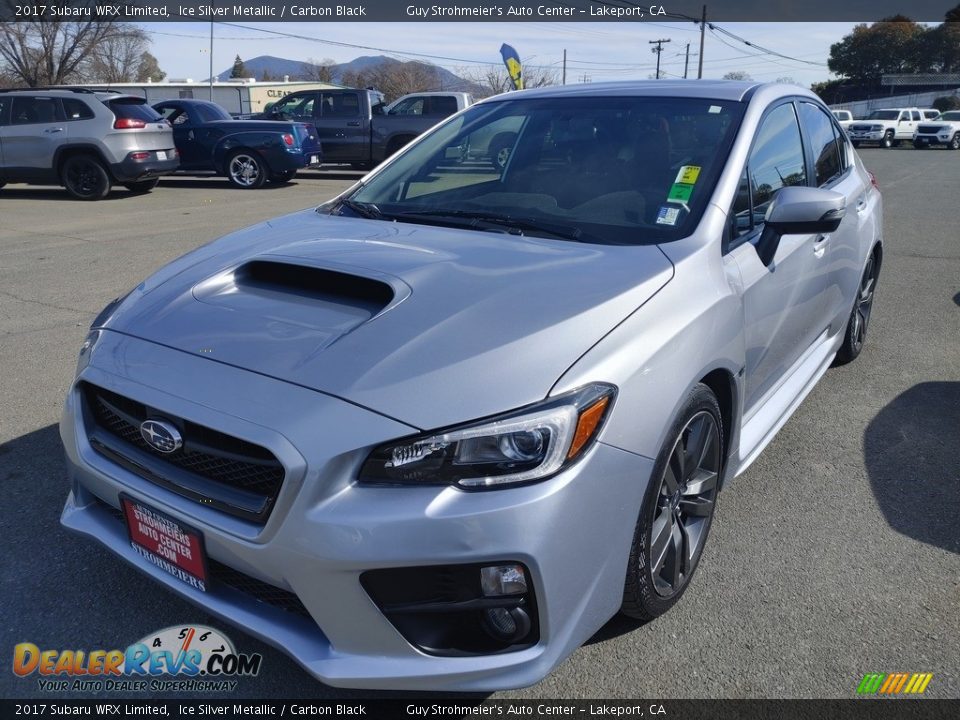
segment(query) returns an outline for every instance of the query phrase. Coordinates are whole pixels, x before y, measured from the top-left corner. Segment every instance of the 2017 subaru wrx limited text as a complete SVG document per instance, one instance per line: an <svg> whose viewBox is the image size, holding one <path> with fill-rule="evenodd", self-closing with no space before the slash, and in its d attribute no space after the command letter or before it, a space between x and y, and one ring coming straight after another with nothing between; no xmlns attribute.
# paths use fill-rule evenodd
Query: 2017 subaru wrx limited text
<svg viewBox="0 0 960 720"><path fill-rule="evenodd" d="M338 197L322 205L233 233L176 260L103 310L83 346L61 426L72 486L61 522L98 541L166 587L287 652L323 683L347 687L473 691L525 686L539 681L618 612L646 620L666 612L689 587L709 532L719 491L756 458L831 364L854 360L863 348L882 257L881 194L828 109L806 90L780 84L660 81L542 89L499 95L452 116Z"/></svg>

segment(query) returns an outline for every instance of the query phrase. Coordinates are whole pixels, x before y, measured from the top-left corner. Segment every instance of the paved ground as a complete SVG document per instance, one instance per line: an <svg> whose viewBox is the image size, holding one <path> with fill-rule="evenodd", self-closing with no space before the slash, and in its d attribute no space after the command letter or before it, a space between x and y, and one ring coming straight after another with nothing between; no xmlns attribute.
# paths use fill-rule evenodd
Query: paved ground
<svg viewBox="0 0 960 720"><path fill-rule="evenodd" d="M862 151L885 193L888 245L867 348L853 366L831 370L759 460L724 493L700 570L688 595L670 614L642 628L616 619L539 685L503 697L850 697L864 672L933 672L928 695L960 698L960 454L960 152ZM265 654L262 675L242 683L239 694L249 697L342 697L348 694L318 684L281 653L228 627L152 584L107 553L60 530L58 519L66 488L56 423L87 325L101 307L159 265L229 230L327 199L356 176L313 173L288 187L246 193L215 180L168 179L150 196L128 197L122 191L97 204L70 202L62 192L11 185L0 192L0 478L5 495L0 510L0 576L5 595L0 610L0 666L7 669L13 644L27 640L49 648L113 648L160 628L186 622L207 623L228 631L242 651ZM35 681L20 680L0 668L0 698L36 695Z"/></svg>

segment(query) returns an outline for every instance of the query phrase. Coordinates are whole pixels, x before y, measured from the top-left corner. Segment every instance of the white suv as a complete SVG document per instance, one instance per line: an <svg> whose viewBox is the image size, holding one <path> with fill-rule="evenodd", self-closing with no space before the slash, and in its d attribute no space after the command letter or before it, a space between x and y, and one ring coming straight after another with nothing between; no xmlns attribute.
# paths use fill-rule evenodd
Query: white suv
<svg viewBox="0 0 960 720"><path fill-rule="evenodd" d="M918 149L924 149L929 146L943 145L953 150L960 150L960 110L944 112L938 119L920 124L914 140L914 147Z"/></svg>
<svg viewBox="0 0 960 720"><path fill-rule="evenodd" d="M854 146L859 147L860 143L866 142L877 143L880 147L889 148L897 146L904 140L912 140L916 132L917 126L924 119L921 110L917 108L894 108L873 110L865 120L853 122L847 129L848 134Z"/></svg>

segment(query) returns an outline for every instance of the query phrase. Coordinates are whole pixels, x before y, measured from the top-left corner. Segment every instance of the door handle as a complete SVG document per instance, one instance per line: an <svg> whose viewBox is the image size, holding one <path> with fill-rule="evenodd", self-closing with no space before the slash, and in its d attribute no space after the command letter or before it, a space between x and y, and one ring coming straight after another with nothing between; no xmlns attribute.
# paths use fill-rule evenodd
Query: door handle
<svg viewBox="0 0 960 720"><path fill-rule="evenodd" d="M814 255L818 258L822 258L825 253L826 248L829 241L829 235L818 235L813 243Z"/></svg>
<svg viewBox="0 0 960 720"><path fill-rule="evenodd" d="M61 127L57 127L53 128L48 128L43 131L46 134L52 134L61 132L65 129Z"/></svg>

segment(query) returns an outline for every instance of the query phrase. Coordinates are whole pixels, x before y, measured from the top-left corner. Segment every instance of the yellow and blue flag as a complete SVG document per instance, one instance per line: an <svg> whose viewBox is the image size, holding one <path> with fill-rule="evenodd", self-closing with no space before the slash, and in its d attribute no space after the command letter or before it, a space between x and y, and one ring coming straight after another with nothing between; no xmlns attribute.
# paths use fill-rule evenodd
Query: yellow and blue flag
<svg viewBox="0 0 960 720"><path fill-rule="evenodd" d="M500 49L500 52L511 79L514 85L515 89L522 90L524 87L521 62L517 52L511 45L503 44Z"/></svg>

